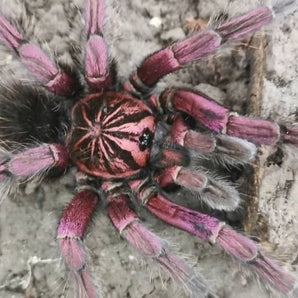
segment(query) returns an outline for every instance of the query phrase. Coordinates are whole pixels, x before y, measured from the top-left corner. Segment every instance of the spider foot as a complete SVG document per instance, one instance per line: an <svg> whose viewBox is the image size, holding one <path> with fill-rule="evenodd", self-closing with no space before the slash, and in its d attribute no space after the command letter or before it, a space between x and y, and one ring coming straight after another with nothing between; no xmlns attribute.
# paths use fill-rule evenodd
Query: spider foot
<svg viewBox="0 0 298 298"><path fill-rule="evenodd" d="M138 220L137 216L133 211L129 209L127 202L127 196L121 196L115 197L108 197L109 202L108 209L108 214L114 225L120 233L123 238L128 242L144 257L156 263L176 281L182 284L192 297L203 298L209 293L208 287L203 277L195 271L182 260L171 253L164 241L154 234L146 229Z"/></svg>
<svg viewBox="0 0 298 298"><path fill-rule="evenodd" d="M105 1L99 0L88 0L86 4L86 12L85 16L86 22L85 30L87 38L86 48L85 67L85 78L88 85L91 89L100 91L101 90L108 87L115 82L115 72L113 63L109 64L108 49L103 37L104 25L104 11Z"/></svg>
<svg viewBox="0 0 298 298"><path fill-rule="evenodd" d="M59 248L63 259L68 269L68 275L72 286L74 286L74 290L78 297L94 298L98 298L98 290L95 285L93 281L92 277L86 265L86 254L81 240L75 238L65 237L58 239Z"/></svg>
<svg viewBox="0 0 298 298"><path fill-rule="evenodd" d="M133 72L128 81L124 83L124 87L127 91L148 93L152 90L159 79L166 75L179 69L188 63L215 52L224 42L242 38L245 36L270 23L273 18L273 12L269 7L263 6L255 9L239 17L215 27L200 31L183 40L177 42L172 45L162 49L146 58L135 72Z"/></svg>
<svg viewBox="0 0 298 298"><path fill-rule="evenodd" d="M231 254L246 265L260 276L270 283L273 287L277 289L283 293L290 293L295 290L295 283L296 281L294 277L261 253L258 248L255 242L244 236L229 228L224 226L219 232L216 241L223 249Z"/></svg>
<svg viewBox="0 0 298 298"><path fill-rule="evenodd" d="M176 281L182 284L191 295L197 297L205 297L209 290L204 278L182 260L170 252L165 243L159 238L148 230L138 222L134 222L121 233L122 237L127 241L145 257L157 262L162 269L166 272Z"/></svg>
<svg viewBox="0 0 298 298"><path fill-rule="evenodd" d="M75 288L75 291L79 297L94 298L98 298L98 290L92 280L91 275L87 267L85 250L81 239L84 233L90 218L95 208L98 201L98 197L96 193L90 190L81 190L76 195L64 211L59 223L58 230L58 242L62 258L69 272L69 275Z"/></svg>
<svg viewBox="0 0 298 298"><path fill-rule="evenodd" d="M137 183L131 185L135 190L139 201L142 202L146 209L159 218L168 223L200 238L211 243L216 243L259 276L265 280L274 288L286 295L292 295L297 291L295 287L296 283L296 278L285 270L280 267L268 258L262 255L255 242L231 229L222 222L211 216L177 205L166 199L165 195L159 192L153 187L150 192L148 186L143 186L139 187Z"/></svg>
<svg viewBox="0 0 298 298"><path fill-rule="evenodd" d="M62 95L72 95L75 85L69 74L62 70L51 60L49 56L44 53L39 47L30 42L28 42L16 28L10 24L4 16L0 14L0 40L4 43L6 47L16 52L22 62L40 82L42 82L48 90L54 93Z"/></svg>

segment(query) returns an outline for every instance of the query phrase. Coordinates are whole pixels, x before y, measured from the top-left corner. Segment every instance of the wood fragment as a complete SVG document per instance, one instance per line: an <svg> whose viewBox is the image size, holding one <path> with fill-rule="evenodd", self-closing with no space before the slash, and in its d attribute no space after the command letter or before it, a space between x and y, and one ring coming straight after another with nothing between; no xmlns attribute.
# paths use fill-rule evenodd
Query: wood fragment
<svg viewBox="0 0 298 298"><path fill-rule="evenodd" d="M266 43L265 31L261 30L258 34L253 35L248 44L248 56L250 67L250 82L248 98L247 113L252 116L256 117L260 117L263 93L263 83L266 67ZM263 217L258 212L260 186L260 182L263 177L259 158L258 154L251 169L251 178L249 182L252 185L249 187L250 199L247 205L243 226L245 234L256 236L261 241L267 241L268 237L267 224L262 219Z"/></svg>

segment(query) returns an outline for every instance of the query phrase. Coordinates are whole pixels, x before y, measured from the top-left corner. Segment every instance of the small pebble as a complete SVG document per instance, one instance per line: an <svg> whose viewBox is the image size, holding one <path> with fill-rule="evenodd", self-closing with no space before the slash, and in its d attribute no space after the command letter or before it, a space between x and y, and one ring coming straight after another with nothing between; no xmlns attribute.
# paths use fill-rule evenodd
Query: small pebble
<svg viewBox="0 0 298 298"><path fill-rule="evenodd" d="M162 21L160 17L153 17L149 22L150 25L156 28L160 28L160 27L162 23Z"/></svg>

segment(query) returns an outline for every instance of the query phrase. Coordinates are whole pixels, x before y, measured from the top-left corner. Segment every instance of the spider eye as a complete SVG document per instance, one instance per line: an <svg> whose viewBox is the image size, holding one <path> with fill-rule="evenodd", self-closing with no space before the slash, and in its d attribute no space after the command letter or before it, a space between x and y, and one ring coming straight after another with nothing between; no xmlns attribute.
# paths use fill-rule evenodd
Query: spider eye
<svg viewBox="0 0 298 298"><path fill-rule="evenodd" d="M140 137L139 138L139 147L141 151L143 151L148 148L151 147L153 138L153 134L147 127L142 133Z"/></svg>

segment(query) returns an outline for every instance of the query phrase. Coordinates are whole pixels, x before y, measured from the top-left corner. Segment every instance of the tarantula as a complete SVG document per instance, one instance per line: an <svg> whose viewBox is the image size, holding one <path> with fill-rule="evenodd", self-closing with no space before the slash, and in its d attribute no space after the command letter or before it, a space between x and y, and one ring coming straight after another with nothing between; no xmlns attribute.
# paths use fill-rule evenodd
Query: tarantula
<svg viewBox="0 0 298 298"><path fill-rule="evenodd" d="M203 278L168 249L161 239L146 229L139 221L134 206L137 202L163 221L188 232L206 241L217 244L267 281L280 292L298 297L295 278L261 253L254 242L238 233L215 217L175 204L169 200L165 187L173 184L182 186L198 194L202 200L212 208L229 211L237 208L239 204L239 195L233 187L193 168L196 161L195 155L200 153L217 155L226 164L245 164L254 159L257 150L253 143L271 145L279 142L289 143L298 146L298 128L290 125L280 126L269 121L240 116L220 105L204 94L184 89L167 89L158 94L153 91L159 79L191 62L214 52L225 42L237 40L269 23L278 7L271 8L263 6L236 18L199 32L160 50L147 57L125 82L119 82L115 61L109 58L106 42L103 37L104 0L86 0L85 17L85 31L86 41L84 62L76 61L77 70L50 58L36 45L26 39L24 34L0 15L0 40L15 53L40 84L35 86L17 82L1 87L0 110L1 143L0 178L4 190L11 191L13 182L21 182L43 173L51 176L62 172L71 165L77 166L77 193L64 211L58 225L58 242L61 256L74 280L79 293L91 298L100 295L93 283L86 261L82 238L92 215L100 200L106 200L108 215L121 236L143 255L156 262L176 280L186 285L193 297L204 297L212 292ZM195 127L189 127L189 117L198 122ZM198 124L213 134L207 134L199 129Z"/></svg>

